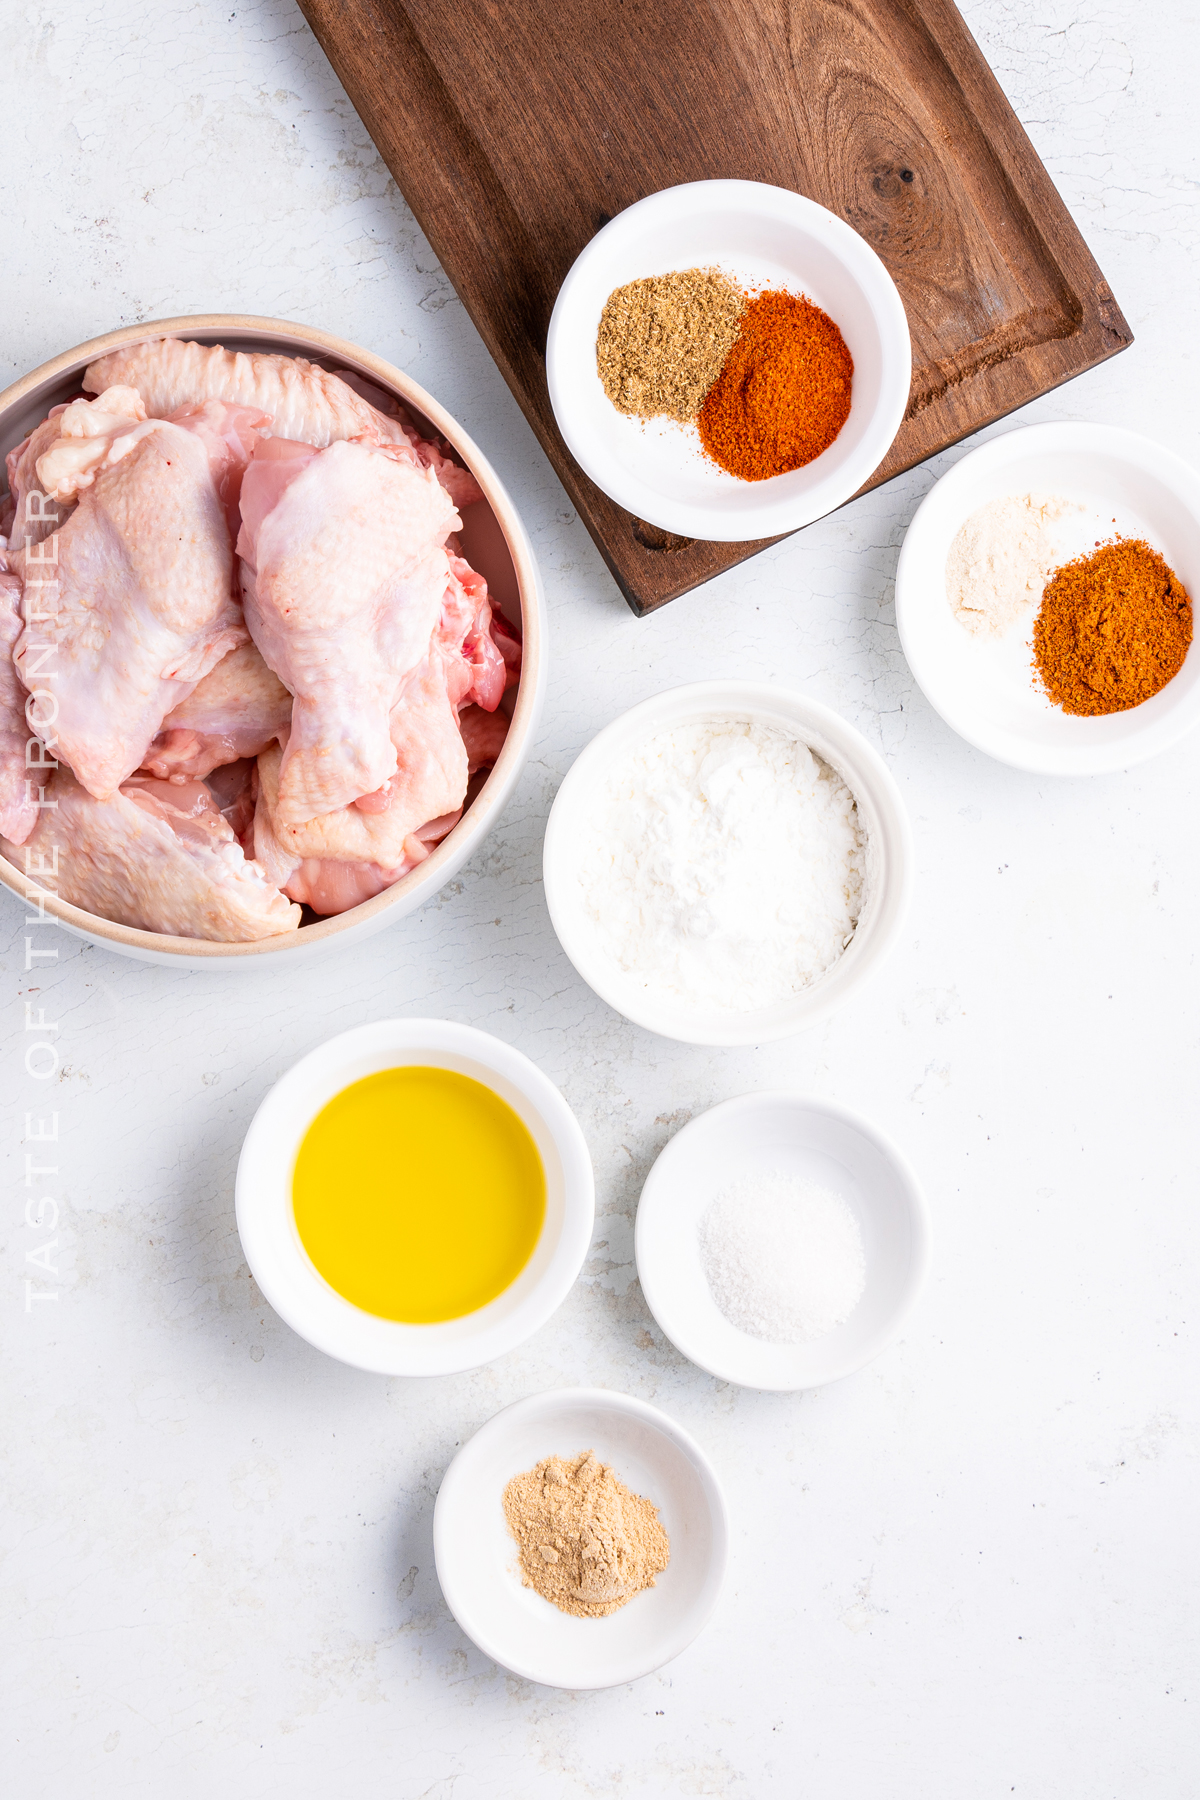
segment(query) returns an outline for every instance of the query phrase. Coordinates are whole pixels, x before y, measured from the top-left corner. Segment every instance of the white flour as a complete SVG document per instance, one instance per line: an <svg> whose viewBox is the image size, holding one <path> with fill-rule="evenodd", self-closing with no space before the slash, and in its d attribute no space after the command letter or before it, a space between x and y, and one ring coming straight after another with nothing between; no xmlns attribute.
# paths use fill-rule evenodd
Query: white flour
<svg viewBox="0 0 1200 1800"><path fill-rule="evenodd" d="M946 563L946 598L960 623L973 634L998 638L1040 601L1051 572L1061 562L1061 539L1054 527L1068 514L1085 510L1059 496L1040 494L1012 494L988 503L967 517L951 544Z"/></svg>
<svg viewBox="0 0 1200 1800"><path fill-rule="evenodd" d="M839 958L854 931L862 902L864 839L853 795L837 774L802 743L773 727L725 718L665 729L622 759L606 782L579 873L585 909L605 953L654 997L690 1006L742 1012L779 1002L805 987Z"/></svg>
<svg viewBox="0 0 1200 1800"><path fill-rule="evenodd" d="M842 1196L795 1176L780 1173L743 1177L716 1196L701 1218L698 1235L705 1273L716 1304L733 1325L750 1335L780 1345L821 1337L847 1320L859 1302L865 1286L866 1269L861 1230L853 1210Z"/></svg>

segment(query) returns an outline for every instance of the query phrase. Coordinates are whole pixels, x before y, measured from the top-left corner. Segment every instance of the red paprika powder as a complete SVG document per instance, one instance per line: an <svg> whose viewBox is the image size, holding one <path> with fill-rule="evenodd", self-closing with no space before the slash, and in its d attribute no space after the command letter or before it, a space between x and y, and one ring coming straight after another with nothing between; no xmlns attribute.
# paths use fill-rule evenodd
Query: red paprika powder
<svg viewBox="0 0 1200 1800"><path fill-rule="evenodd" d="M724 469L743 480L763 480L810 463L834 442L850 413L853 361L838 327L824 311L805 298L780 291L757 294L746 307L738 337L703 404L698 423L705 452Z"/></svg>

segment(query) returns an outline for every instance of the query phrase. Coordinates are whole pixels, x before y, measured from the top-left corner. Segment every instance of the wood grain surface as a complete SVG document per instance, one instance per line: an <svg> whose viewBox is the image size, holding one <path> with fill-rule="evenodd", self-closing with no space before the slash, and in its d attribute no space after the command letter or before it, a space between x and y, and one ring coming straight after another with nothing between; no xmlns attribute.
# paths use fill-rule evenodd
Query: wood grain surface
<svg viewBox="0 0 1200 1800"><path fill-rule="evenodd" d="M649 611L756 552L763 543L717 544L673 537L616 507L578 468L555 427L543 368L547 327L559 285L582 247L619 210L668 185L720 176L770 182L805 194L850 221L889 266L907 310L914 354L911 399L897 439L868 486L874 486L1126 347L1133 338L1100 271L956 9L948 0L388 0L385 0L299 0L303 11L634 611Z"/></svg>

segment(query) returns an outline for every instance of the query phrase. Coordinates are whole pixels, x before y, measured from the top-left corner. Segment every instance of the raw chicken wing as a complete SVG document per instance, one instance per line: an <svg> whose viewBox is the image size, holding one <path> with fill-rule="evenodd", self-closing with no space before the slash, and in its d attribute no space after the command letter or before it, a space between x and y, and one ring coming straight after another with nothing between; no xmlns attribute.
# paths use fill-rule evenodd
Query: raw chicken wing
<svg viewBox="0 0 1200 1800"><path fill-rule="evenodd" d="M290 456L281 456L281 440L267 440L256 453L243 480L241 554L246 623L265 660L294 695L290 734L279 765L275 817L290 827L330 814L385 784L398 767L388 720L398 697L426 657L452 575L444 541L459 519L436 478L388 448L340 441L317 453L292 444ZM439 806L412 821L415 825L448 808Z"/></svg>
<svg viewBox="0 0 1200 1800"><path fill-rule="evenodd" d="M390 717L390 731L397 755L397 770L381 789L356 799L355 808L369 815L389 814L381 835L393 848L422 820L461 805L471 767L461 720L462 709L473 702L472 710L494 713L506 688L506 663L492 636L493 620L485 579L460 558L451 558L450 573L439 621L423 663L403 689Z"/></svg>
<svg viewBox="0 0 1200 1800"><path fill-rule="evenodd" d="M340 439L364 438L410 446L418 462L432 469L458 506L470 505L484 497L473 476L451 460L444 447L423 437L411 421L393 416L363 396L363 388L386 403L390 397L355 375L346 380L301 358L263 352L243 353L167 337L126 347L98 360L87 368L82 382L87 392L99 392L113 383L127 383L139 389L152 416L167 417L183 404L217 399L252 407L269 415L275 436L322 448Z"/></svg>
<svg viewBox="0 0 1200 1800"><path fill-rule="evenodd" d="M142 767L163 780L204 779L214 768L256 755L288 728L293 697L264 662L252 640L230 651L167 717L146 756Z"/></svg>
<svg viewBox="0 0 1200 1800"><path fill-rule="evenodd" d="M49 888L69 903L113 921L145 930L222 942L249 942L291 931L300 925L300 908L285 899L241 849L208 791L198 782L183 788L137 778L104 801L94 798L63 768L50 783L54 807L43 811L23 850L10 842L2 846L9 860L28 873L31 883Z"/></svg>
<svg viewBox="0 0 1200 1800"><path fill-rule="evenodd" d="M92 401L79 399L56 411L54 436L36 453L35 468L37 481L51 500L67 504L75 502L82 490L92 485L100 471L112 466L130 452L146 432L147 414L139 394L132 387L114 386Z"/></svg>
<svg viewBox="0 0 1200 1800"><path fill-rule="evenodd" d="M89 484L100 466L112 457L117 439L130 439L122 447L128 451L136 440L129 436L147 415L137 391L117 386L90 403L82 400L58 406L6 457L6 469L14 515L9 531L9 548L13 556L44 540L61 526L73 509L79 488Z"/></svg>
<svg viewBox="0 0 1200 1800"><path fill-rule="evenodd" d="M215 398L254 408L269 416L275 435L323 447L336 440L364 435L399 441L403 435L397 421L385 417L337 377L303 359L267 353L242 353L170 337L121 348L88 366L82 381L87 392L98 393L117 382L137 387L153 417L169 417L181 406Z"/></svg>
<svg viewBox="0 0 1200 1800"><path fill-rule="evenodd" d="M177 407L203 400L227 400L262 411L271 420L274 433L322 450L344 436L411 446L418 463L431 468L456 506L470 506L485 495L470 471L454 462L443 443L423 437L411 419L395 417L391 395L348 370L343 378L297 356L278 356L266 351L233 351L214 344L194 344L185 338L151 338L147 344L133 344L103 357L86 369L82 384L95 395L114 382L128 382L140 391L153 418L169 418Z"/></svg>
<svg viewBox="0 0 1200 1800"><path fill-rule="evenodd" d="M289 877L284 891L293 899L309 906L322 917L338 914L375 897L421 863L458 822L462 815L460 810L429 822L407 839L405 859L395 868L386 870L374 863L311 859L302 860Z"/></svg>
<svg viewBox="0 0 1200 1800"><path fill-rule="evenodd" d="M422 465L432 468L440 483L460 510L484 501L482 489L470 471L454 461L449 443L439 437L431 438L424 436L397 397L352 371L341 369L336 375L390 424L397 425Z"/></svg>
<svg viewBox="0 0 1200 1800"><path fill-rule="evenodd" d="M225 506L254 439L253 414L216 403L183 413L178 422L150 420L88 436L79 432L48 446L37 466L54 477L56 494L82 490L78 504L59 531L17 555L17 568L24 578L26 627L13 658L26 687L42 695L33 718L46 744L97 798L107 798L139 766L166 716L222 657L248 635L232 590L232 550Z"/></svg>
<svg viewBox="0 0 1200 1800"><path fill-rule="evenodd" d="M507 664L492 637L493 620L485 581L459 559L452 559L441 612L427 652L392 708L389 724L398 766L386 783L339 810L296 825L283 819L279 802L281 754L273 746L259 757L259 792L255 820L255 854L280 887L317 907L313 892L349 891L350 877L339 872L357 866L360 882L375 881L377 891L421 860L461 813L471 770L495 760L507 734L508 718L496 710L507 681ZM502 630L499 635L519 663L520 646Z"/></svg>
<svg viewBox="0 0 1200 1800"><path fill-rule="evenodd" d="M382 795L368 794L357 802L295 825L284 818L281 800L283 754L273 745L259 756L259 793L255 825L255 854L279 885L286 886L297 864L305 859L376 864L381 870L396 869L407 860L422 860L410 841L427 822L461 809L469 776L467 752L457 724L457 713L448 698L444 676L434 658L426 657L393 715L395 734L403 743L403 757Z"/></svg>

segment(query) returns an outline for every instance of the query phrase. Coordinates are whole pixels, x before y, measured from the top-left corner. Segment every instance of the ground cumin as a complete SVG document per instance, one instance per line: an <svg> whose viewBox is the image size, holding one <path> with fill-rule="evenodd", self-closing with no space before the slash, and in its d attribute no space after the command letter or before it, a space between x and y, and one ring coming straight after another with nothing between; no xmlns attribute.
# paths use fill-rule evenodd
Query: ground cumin
<svg viewBox="0 0 1200 1800"><path fill-rule="evenodd" d="M718 270L695 268L637 280L613 291L604 306L597 339L597 370L609 400L622 413L644 418L665 416L684 424L694 421L736 338L747 296Z"/></svg>
<svg viewBox="0 0 1200 1800"><path fill-rule="evenodd" d="M853 360L838 327L826 313L806 298L780 291L758 293L743 313L740 333L700 412L699 427L704 450L723 468L744 480L763 480L810 463L833 443L850 414Z"/></svg>
<svg viewBox="0 0 1200 1800"><path fill-rule="evenodd" d="M653 1503L629 1490L590 1450L569 1459L551 1456L506 1484L503 1500L506 1522L519 1548L522 1582L571 1615L600 1618L613 1613L654 1582L669 1562L669 1541Z"/></svg>
<svg viewBox="0 0 1200 1800"><path fill-rule="evenodd" d="M1190 597L1162 556L1142 540L1118 537L1056 570L1047 584L1034 627L1034 666L1049 697L1067 713L1094 717L1138 706L1159 691L1180 670L1192 639L1193 621Z"/></svg>

